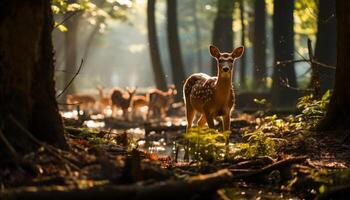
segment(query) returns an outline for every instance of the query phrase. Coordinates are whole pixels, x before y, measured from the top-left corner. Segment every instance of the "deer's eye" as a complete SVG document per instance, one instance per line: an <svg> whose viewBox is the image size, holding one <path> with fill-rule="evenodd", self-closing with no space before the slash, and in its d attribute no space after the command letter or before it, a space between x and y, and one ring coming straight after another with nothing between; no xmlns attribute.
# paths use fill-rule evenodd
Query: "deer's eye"
<svg viewBox="0 0 350 200"><path fill-rule="evenodd" d="M222 63L225 61L220 59L220 60L217 62Z"/></svg>

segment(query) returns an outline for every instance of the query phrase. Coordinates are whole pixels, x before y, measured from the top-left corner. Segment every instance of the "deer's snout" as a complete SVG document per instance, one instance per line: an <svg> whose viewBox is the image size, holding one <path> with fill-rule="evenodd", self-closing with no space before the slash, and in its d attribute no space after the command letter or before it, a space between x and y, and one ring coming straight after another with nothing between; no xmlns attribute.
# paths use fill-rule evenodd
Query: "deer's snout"
<svg viewBox="0 0 350 200"><path fill-rule="evenodd" d="M224 72L228 72L229 71L229 67L225 66L222 68Z"/></svg>

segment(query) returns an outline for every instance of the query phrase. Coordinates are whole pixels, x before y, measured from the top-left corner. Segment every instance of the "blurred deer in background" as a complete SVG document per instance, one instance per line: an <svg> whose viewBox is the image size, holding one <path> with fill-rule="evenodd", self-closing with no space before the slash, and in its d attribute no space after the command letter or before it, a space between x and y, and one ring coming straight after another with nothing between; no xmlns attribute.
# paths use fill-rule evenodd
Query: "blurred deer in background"
<svg viewBox="0 0 350 200"><path fill-rule="evenodd" d="M147 119L150 119L152 112L152 117L159 119L166 116L166 112L174 101L174 96L175 96L177 92L174 85L170 85L168 89L166 92L156 89L149 93L149 101L148 108Z"/></svg>
<svg viewBox="0 0 350 200"><path fill-rule="evenodd" d="M98 110L102 113L104 110L105 109L109 107L110 105L111 107L111 100L110 96L105 96L104 93L104 88L100 86L98 86L96 87L99 93L99 98L97 108L98 106Z"/></svg>
<svg viewBox="0 0 350 200"><path fill-rule="evenodd" d="M141 120L145 120L148 108L149 102L147 93L146 95L134 95L131 105L133 118L134 119L138 116L139 116L143 119Z"/></svg>
<svg viewBox="0 0 350 200"><path fill-rule="evenodd" d="M235 49L230 53L221 53L217 47L211 45L209 48L211 56L215 58L217 65L217 69L218 71L217 76L212 77L203 73L196 73L191 75L186 81L183 88L186 107L187 127L188 131L191 127L196 111L200 113L201 115L198 121L198 126L204 126L206 122L210 128L214 128L214 117L222 116L223 131L230 130L230 115L235 102L235 98L233 90L232 80L233 74L233 68L235 60L241 56L244 51L244 47L239 47Z"/></svg>
<svg viewBox="0 0 350 200"><path fill-rule="evenodd" d="M70 94L66 96L66 103L68 104L68 108L69 110L73 110L74 107L79 106L80 110L84 110L85 111L94 109L94 106L96 102L96 100L94 96L87 94Z"/></svg>
<svg viewBox="0 0 350 200"><path fill-rule="evenodd" d="M128 88L126 88L127 94L121 90L119 89L113 89L111 94L112 110L114 114L116 108L119 107L123 111L123 115L124 119L128 120L128 108L130 107L132 98L136 91L136 89L131 90Z"/></svg>

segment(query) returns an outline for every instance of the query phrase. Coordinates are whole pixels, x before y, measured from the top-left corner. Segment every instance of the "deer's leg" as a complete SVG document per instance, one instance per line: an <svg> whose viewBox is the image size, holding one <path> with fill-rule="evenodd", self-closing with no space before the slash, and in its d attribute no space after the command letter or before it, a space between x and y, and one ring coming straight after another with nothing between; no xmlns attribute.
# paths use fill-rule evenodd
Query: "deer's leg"
<svg viewBox="0 0 350 200"><path fill-rule="evenodd" d="M195 111L191 105L186 104L186 111L187 123L187 127L186 132L192 127L193 119L194 121Z"/></svg>
<svg viewBox="0 0 350 200"><path fill-rule="evenodd" d="M205 116L207 123L209 127L209 128L213 129L214 127L214 120L212 115L207 111L205 111Z"/></svg>
<svg viewBox="0 0 350 200"><path fill-rule="evenodd" d="M226 115L224 115L223 118L222 123L223 121L223 131L227 131L230 130L230 115L228 114Z"/></svg>
<svg viewBox="0 0 350 200"><path fill-rule="evenodd" d="M207 122L204 114L201 114L201 115L197 123L197 124L199 127L203 127L205 124Z"/></svg>

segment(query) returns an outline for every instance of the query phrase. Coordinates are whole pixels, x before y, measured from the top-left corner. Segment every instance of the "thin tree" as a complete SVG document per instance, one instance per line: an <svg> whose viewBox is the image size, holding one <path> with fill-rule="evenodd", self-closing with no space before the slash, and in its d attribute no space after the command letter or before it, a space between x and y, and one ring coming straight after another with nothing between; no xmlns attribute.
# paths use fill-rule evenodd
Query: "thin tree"
<svg viewBox="0 0 350 200"><path fill-rule="evenodd" d="M157 88L161 90L166 90L167 86L166 80L162 65L161 60L158 43L156 27L155 16L155 6L156 0L148 0L147 5L147 23L148 31L149 51L150 51L151 63L154 74L154 81L156 85Z"/></svg>
<svg viewBox="0 0 350 200"><path fill-rule="evenodd" d="M350 63L348 60L350 52L350 21L348 20L350 17L349 8L350 10L350 1L346 0L337 0L336 3L337 34L337 63L335 76L335 80L334 91L331 98L325 117L321 122L319 126L319 130L332 130L341 129L345 130L350 128L350 81L349 77L350 73Z"/></svg>
<svg viewBox="0 0 350 200"><path fill-rule="evenodd" d="M177 0L167 0L167 37L169 49L171 65L173 81L178 92L176 96L175 97L175 101L181 101L182 99L182 89L185 78L184 66L182 58L181 49L178 32L177 13Z"/></svg>
<svg viewBox="0 0 350 200"><path fill-rule="evenodd" d="M213 45L217 46L220 50L224 52L228 52L232 51L233 47L233 29L232 25L233 21L233 17L234 1L232 0L218 0L217 7L217 12L216 17L214 21L212 40ZM215 61L213 59L212 66L212 71L215 75L217 70Z"/></svg>
<svg viewBox="0 0 350 200"><path fill-rule="evenodd" d="M54 73L53 48L51 34L53 27L53 20L51 8L51 1L47 0L30 1L10 0L3 0L0 7L1 14L0 18L0 111L1 115L0 119L1 129L0 134L5 137L0 138L0 154L4 154L8 155L9 148L4 145L6 139L18 153L27 153L37 148L33 143L29 134L44 142L55 145L62 148L68 148L63 133L63 128L55 97L55 83L53 77Z"/></svg>
<svg viewBox="0 0 350 200"><path fill-rule="evenodd" d="M242 89L246 88L246 64L245 55L247 54L243 54L240 60L240 86ZM241 27L241 45L244 46L245 46L245 28L244 19L245 21L244 12L244 0L240 0L239 3L240 15Z"/></svg>
<svg viewBox="0 0 350 200"><path fill-rule="evenodd" d="M281 61L292 60L294 59L294 32L293 27L294 23L293 16L294 4L294 0L274 0L273 28L273 35L275 60L275 64ZM274 106L287 107L294 106L296 99L296 91L292 89L297 87L296 76L293 62L289 64L278 65L274 67L273 74L272 97L272 102Z"/></svg>
<svg viewBox="0 0 350 200"><path fill-rule="evenodd" d="M197 5L199 1L196 1L192 3L193 21L195 33L195 43L196 49L197 65L197 69L200 71L202 71L203 65L202 61L201 44L201 34L199 22L197 14Z"/></svg>
<svg viewBox="0 0 350 200"><path fill-rule="evenodd" d="M318 7L319 12L318 15L318 26L317 39L315 49L315 58L320 62L329 65L335 66L336 62L336 28L335 5L335 0L320 0ZM319 68L320 78L321 93L323 93L327 90L333 88L334 84L335 74L335 70L327 68Z"/></svg>
<svg viewBox="0 0 350 200"><path fill-rule="evenodd" d="M254 82L255 88L260 88L264 89L266 85L265 83L266 75L266 18L266 5L265 0L255 0L254 3L254 22L253 51L253 61L254 65L253 72Z"/></svg>

